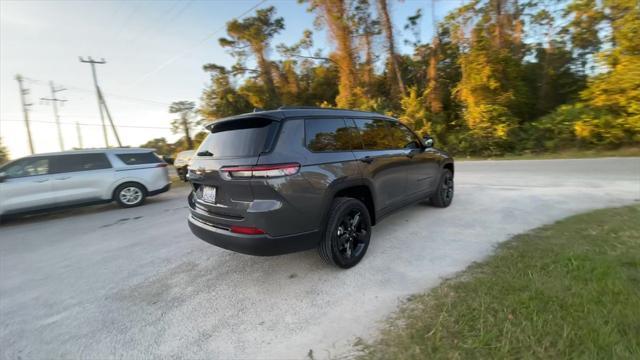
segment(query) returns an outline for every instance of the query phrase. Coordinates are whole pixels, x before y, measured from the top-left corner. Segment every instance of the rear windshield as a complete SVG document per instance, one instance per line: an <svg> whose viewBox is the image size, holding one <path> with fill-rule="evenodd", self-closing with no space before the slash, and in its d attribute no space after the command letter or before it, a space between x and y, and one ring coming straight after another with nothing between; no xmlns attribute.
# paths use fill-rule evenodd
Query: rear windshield
<svg viewBox="0 0 640 360"><path fill-rule="evenodd" d="M213 126L210 133L198 149L197 155L218 158L241 157L253 157L258 155L265 150L268 141L273 135L274 129L277 124L271 120L262 118L250 118L220 123Z"/></svg>
<svg viewBox="0 0 640 360"><path fill-rule="evenodd" d="M155 153L151 152L143 152L141 153L135 153L117 154L116 156L121 160L127 165L151 164L156 163L160 163L164 161L158 157Z"/></svg>

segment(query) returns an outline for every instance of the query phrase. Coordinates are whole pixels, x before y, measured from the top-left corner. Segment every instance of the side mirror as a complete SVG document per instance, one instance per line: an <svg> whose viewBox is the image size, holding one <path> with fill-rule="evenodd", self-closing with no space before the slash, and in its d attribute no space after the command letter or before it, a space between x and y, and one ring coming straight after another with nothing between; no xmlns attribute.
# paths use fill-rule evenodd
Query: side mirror
<svg viewBox="0 0 640 360"><path fill-rule="evenodd" d="M6 172L0 172L0 183L3 182L4 182L4 181L7 177L7 176Z"/></svg>
<svg viewBox="0 0 640 360"><path fill-rule="evenodd" d="M430 148L434 146L434 140L431 136L427 135L426 135L424 136L423 137L423 142L426 148Z"/></svg>

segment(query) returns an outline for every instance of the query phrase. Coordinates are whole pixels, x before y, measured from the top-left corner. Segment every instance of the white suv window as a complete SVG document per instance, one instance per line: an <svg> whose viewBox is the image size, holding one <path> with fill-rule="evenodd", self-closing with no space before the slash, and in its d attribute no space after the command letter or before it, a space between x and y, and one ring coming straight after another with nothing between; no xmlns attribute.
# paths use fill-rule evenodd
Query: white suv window
<svg viewBox="0 0 640 360"><path fill-rule="evenodd" d="M104 153L88 153L84 154L73 154L57 155L53 157L52 173L61 173L107 169L112 167L109 161Z"/></svg>
<svg viewBox="0 0 640 360"><path fill-rule="evenodd" d="M45 175L49 173L49 165L50 159L47 157L33 157L31 158L27 158L15 161L14 163L7 165L5 169L3 170L6 174L7 178L17 178L24 177L41 175Z"/></svg>
<svg viewBox="0 0 640 360"><path fill-rule="evenodd" d="M158 157L155 153L151 152L144 152L142 153L133 153L117 154L116 156L123 162L127 165L154 164L157 163L161 163L164 161Z"/></svg>

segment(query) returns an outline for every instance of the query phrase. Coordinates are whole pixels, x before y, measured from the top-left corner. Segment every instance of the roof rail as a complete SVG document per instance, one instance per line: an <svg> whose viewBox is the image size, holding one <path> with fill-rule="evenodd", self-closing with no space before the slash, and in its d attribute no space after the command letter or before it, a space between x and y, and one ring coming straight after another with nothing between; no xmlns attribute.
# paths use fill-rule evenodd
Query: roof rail
<svg viewBox="0 0 640 360"><path fill-rule="evenodd" d="M348 109L332 107L307 106L281 106L277 109L280 110L294 110L298 109L300 110L304 109L325 110L331 110L336 111L334 110L347 111L352 111L356 112L371 113L368 111L360 110Z"/></svg>
<svg viewBox="0 0 640 360"><path fill-rule="evenodd" d="M302 109L333 109L331 108L326 108L315 106L281 106L277 109L279 110L283 110Z"/></svg>

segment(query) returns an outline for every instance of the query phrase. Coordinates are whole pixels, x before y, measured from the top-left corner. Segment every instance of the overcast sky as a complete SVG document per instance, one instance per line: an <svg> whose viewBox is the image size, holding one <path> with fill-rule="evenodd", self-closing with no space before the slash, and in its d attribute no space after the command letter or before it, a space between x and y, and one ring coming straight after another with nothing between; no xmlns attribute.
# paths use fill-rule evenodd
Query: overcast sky
<svg viewBox="0 0 640 360"><path fill-rule="evenodd" d="M315 46L328 52L327 36L324 32L313 29L314 16L306 11L306 5L299 5L296 0L176 1L17 1L0 0L0 137L14 159L29 153L15 74L21 74L28 79L25 84L29 91L31 128L36 152L59 151L51 104L39 99L50 96L48 81L68 89L57 94L59 98L69 100L59 108L66 150L78 146L75 123L80 122L84 147L104 147L97 102L89 64L79 63L78 56L91 56L95 59L106 59L107 65L97 65L98 78L124 145L137 146L153 138L162 136L174 141L179 137L170 133L169 124L172 117L166 110L172 101L183 100L198 101L209 77L201 70L204 63L232 64L233 60L218 44L217 39L225 35L224 24L257 5L261 8L273 5L285 20L285 30L274 39L273 45L283 42L290 44L297 42L306 28L314 30ZM428 40L431 33L431 4L427 1L408 0L391 4L399 45L408 51L402 44L404 38L414 38L402 29L408 17L421 7L426 17L422 23L422 39ZM437 17L441 18L448 10L460 5L461 1L438 1ZM110 145L116 142L110 133Z"/></svg>

